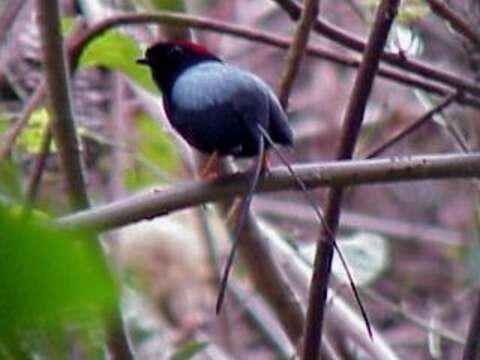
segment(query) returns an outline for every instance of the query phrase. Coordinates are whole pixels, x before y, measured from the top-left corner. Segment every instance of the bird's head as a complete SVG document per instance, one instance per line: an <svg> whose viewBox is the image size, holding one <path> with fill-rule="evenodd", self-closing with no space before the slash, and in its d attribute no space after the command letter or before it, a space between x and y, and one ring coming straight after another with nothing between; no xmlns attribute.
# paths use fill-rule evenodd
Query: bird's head
<svg viewBox="0 0 480 360"><path fill-rule="evenodd" d="M182 71L202 62L209 61L217 61L222 62L219 58L210 52L204 47L196 43L185 41L171 41L167 42L160 42L148 48L145 53L145 57L137 60L137 63L149 66L158 85L164 90L171 85L176 78Z"/></svg>

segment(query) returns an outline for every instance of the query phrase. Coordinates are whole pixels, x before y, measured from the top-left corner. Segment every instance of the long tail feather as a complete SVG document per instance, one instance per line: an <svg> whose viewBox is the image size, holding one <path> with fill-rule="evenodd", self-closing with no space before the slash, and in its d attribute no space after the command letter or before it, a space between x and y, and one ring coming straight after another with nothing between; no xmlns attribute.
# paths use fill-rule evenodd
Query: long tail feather
<svg viewBox="0 0 480 360"><path fill-rule="evenodd" d="M262 164L265 153L265 141L263 136L260 136L259 143L259 154L254 167L254 174L249 184L247 191L238 208L238 217L233 232L233 243L224 269L220 285L216 306L216 312L218 315L221 310L225 295L229 277L239 242L239 236L245 222L250 206L262 169Z"/></svg>
<svg viewBox="0 0 480 360"><path fill-rule="evenodd" d="M325 230L335 250L339 256L339 258L345 270L351 288L365 323L366 328L370 338L373 339L373 334L371 324L355 283L347 262L343 254L336 241L333 233L326 222L322 213L302 179L296 174L287 158L283 154L278 147L273 141L266 130L259 125L259 130L268 142L271 147L286 167L299 186L306 199L312 207L318 218Z"/></svg>

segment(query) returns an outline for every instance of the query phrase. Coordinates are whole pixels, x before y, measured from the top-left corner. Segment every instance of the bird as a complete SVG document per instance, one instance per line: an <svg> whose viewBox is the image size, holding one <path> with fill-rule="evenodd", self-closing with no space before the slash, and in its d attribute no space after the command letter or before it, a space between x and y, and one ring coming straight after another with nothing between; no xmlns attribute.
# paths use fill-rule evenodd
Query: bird
<svg viewBox="0 0 480 360"><path fill-rule="evenodd" d="M200 44L188 41L160 41L147 48L143 58L137 60L138 64L149 66L154 81L161 91L166 115L171 125L188 144L200 152L215 157L233 156L235 158L257 158L247 192L240 206L236 226L233 231L234 243L225 267L217 303L217 314L221 308L228 277L238 243L237 238L249 207L259 177L266 163L266 152L270 147L278 145L292 147L294 142L293 132L289 124L287 116L273 90L261 79L252 73L226 63L216 55Z"/></svg>

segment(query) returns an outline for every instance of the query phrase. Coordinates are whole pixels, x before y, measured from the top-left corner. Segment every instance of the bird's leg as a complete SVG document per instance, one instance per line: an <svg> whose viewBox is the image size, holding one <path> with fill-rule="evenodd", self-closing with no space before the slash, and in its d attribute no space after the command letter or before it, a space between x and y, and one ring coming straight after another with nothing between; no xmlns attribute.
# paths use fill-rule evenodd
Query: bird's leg
<svg viewBox="0 0 480 360"><path fill-rule="evenodd" d="M218 161L219 156L217 151L214 151L209 157L206 163L203 168L200 172L200 177L204 179L206 178L215 177L216 175L216 170L214 170Z"/></svg>
<svg viewBox="0 0 480 360"><path fill-rule="evenodd" d="M270 174L271 164L269 153L265 151L261 159L261 173L264 174Z"/></svg>

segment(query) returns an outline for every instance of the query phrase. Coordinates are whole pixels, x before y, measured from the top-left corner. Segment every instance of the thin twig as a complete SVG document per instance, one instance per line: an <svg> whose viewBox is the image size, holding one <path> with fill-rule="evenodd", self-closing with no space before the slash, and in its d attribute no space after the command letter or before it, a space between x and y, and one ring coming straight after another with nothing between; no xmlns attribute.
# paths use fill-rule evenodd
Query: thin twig
<svg viewBox="0 0 480 360"><path fill-rule="evenodd" d="M41 81L39 85L38 84L36 88L33 95L29 99L22 112L19 118L14 125L9 128L7 132L2 139L0 150L0 161L2 161L12 149L14 145L17 138L25 126L27 125L31 115L35 109L42 100L45 95L45 88L44 81Z"/></svg>
<svg viewBox="0 0 480 360"><path fill-rule="evenodd" d="M0 15L0 43L4 43L7 33L11 27L17 15L20 11L23 5L25 5L25 1L21 0L13 0L4 5L3 11Z"/></svg>
<svg viewBox="0 0 480 360"><path fill-rule="evenodd" d="M363 294L389 311L394 314L398 314L413 324L427 332L432 332L441 337L457 344L464 344L465 340L454 332L445 328L438 326L433 326L425 319L409 310L406 306L397 304L386 297L370 289L362 289L362 294Z"/></svg>
<svg viewBox="0 0 480 360"><path fill-rule="evenodd" d="M343 124L337 152L337 159L351 159L361 126L368 99L370 95L379 61L400 2L399 0L383 0L378 7L371 33L369 37L362 62L355 80L342 123ZM335 233L338 225L343 191L342 187L336 187L329 190L327 195L325 217L328 227L322 227L317 244L313 273L310 287L306 326L304 332L304 344L302 357L304 360L317 359L321 342L325 309L334 248L331 243L336 240L330 236L330 232Z"/></svg>
<svg viewBox="0 0 480 360"><path fill-rule="evenodd" d="M33 112L41 103L44 99L45 95L45 77L42 77L35 89L33 95L29 98L27 103L24 107L22 112L19 118L2 139L0 149L0 161L11 151L18 137L27 124L30 117ZM84 24L83 20L78 20L75 24L74 28L72 31L73 35L67 41L67 54L70 62L79 54L74 51L76 47L72 45L76 43L77 37Z"/></svg>
<svg viewBox="0 0 480 360"><path fill-rule="evenodd" d="M288 106L289 96L295 79L298 72L301 61L303 57L310 33L311 28L318 14L320 4L320 0L306 0L296 28L295 33L287 54L285 63L281 78L281 81L279 89L279 100L285 110Z"/></svg>
<svg viewBox="0 0 480 360"><path fill-rule="evenodd" d="M453 102L458 95L458 93L453 93L443 99L440 103L431 109L411 124L407 126L382 144L373 150L368 153L364 158L369 159L376 157L395 144L419 128L430 120L432 116L440 112Z"/></svg>
<svg viewBox="0 0 480 360"><path fill-rule="evenodd" d="M433 67L421 61L413 59L406 58L404 54L400 54L389 52L383 52L381 56L382 60L392 65L414 73L427 79L433 80L445 84L447 84L455 90L462 91L466 91L480 97L480 85L473 81L459 76L455 74ZM326 20L319 18L314 25L314 30L320 34L336 43L358 52L364 52L366 46L366 42L341 28L327 22ZM273 0L283 8L293 20L297 20L301 13L302 6L298 4L295 0Z"/></svg>
<svg viewBox="0 0 480 360"><path fill-rule="evenodd" d="M469 24L459 15L444 2L439 0L425 0L429 5L431 9L435 14L444 19L447 20L450 25L454 30L462 35L469 40L478 47L480 47L480 34L476 30L476 28Z"/></svg>
<svg viewBox="0 0 480 360"><path fill-rule="evenodd" d="M353 161L338 161L326 163L298 165L292 167L308 188L325 187L343 187L359 185L376 184L433 179L450 179L473 178L480 176L480 154L450 154L446 155L399 157L392 159L359 160ZM72 227L73 226L93 228L102 231L108 230L144 219L167 214L172 212L207 203L216 202L244 194L251 176L250 172L222 176L212 181L200 180L180 183L151 192L139 194L85 211L66 216L57 220L59 225ZM260 179L257 188L257 192L271 192L298 189L297 183L286 168L280 167L271 169L268 174Z"/></svg>
<svg viewBox="0 0 480 360"><path fill-rule="evenodd" d="M399 240L413 240L435 246L443 246L460 250L465 247L464 242L465 237L462 232L443 228L437 225L431 226L423 223L403 221L398 219L393 219L382 216L374 215L367 215L343 209L340 221L340 227L348 230L352 230L356 231L360 230L374 232ZM255 209L269 218L288 219L303 225L312 225L318 222L311 217L311 210L309 206L299 204L288 201L275 200L271 198L262 198L255 202Z"/></svg>
<svg viewBox="0 0 480 360"><path fill-rule="evenodd" d="M46 163L48 157L52 139L52 133L49 126L43 136L40 152L36 158L32 174L28 183L26 194L26 198L24 206L24 213L27 217L32 208L35 204L42 178Z"/></svg>
<svg viewBox="0 0 480 360"><path fill-rule="evenodd" d="M153 14L132 14L116 16L99 22L83 33L74 35L75 42L67 42L69 59L72 71L74 71L80 54L90 41L112 27L131 24L141 24L154 22L175 24L177 26L188 26L201 29L208 30L240 37L253 41L285 49L291 45L291 39L274 35L257 29L253 29L216 20L195 16L171 13L166 12ZM451 93L450 89L432 82L383 66L379 68L378 75L406 86L411 86L437 95L446 96ZM26 124L31 113L43 98L44 93L40 94L38 92L41 88L39 84L20 118L4 137L0 149L0 161L4 158L13 146L17 137ZM354 57L315 45L306 47L306 53L310 56L332 62L346 67L355 68L359 67L360 61ZM455 100L462 104L480 108L480 100L467 96L460 96Z"/></svg>
<svg viewBox="0 0 480 360"><path fill-rule="evenodd" d="M74 68L79 55L90 41L104 32L116 26L152 23L158 23L174 25L180 27L190 27L204 30L208 30L239 37L280 48L288 48L291 43L291 39L274 35L270 33L259 30L202 17L168 12L157 12L155 13L118 15L101 21L95 24L81 36L79 36L76 44L72 49L71 53L72 61L72 68ZM417 77L384 67L382 67L378 70L379 75L408 86L413 86L438 95L445 95L450 94L451 90L428 80L424 80ZM355 68L359 66L360 61L354 57L320 47L321 46L308 46L306 50L307 54L345 66ZM468 104L476 107L480 107L480 101L470 97L458 98L459 102ZM432 76L432 79L442 83L442 81Z"/></svg>

